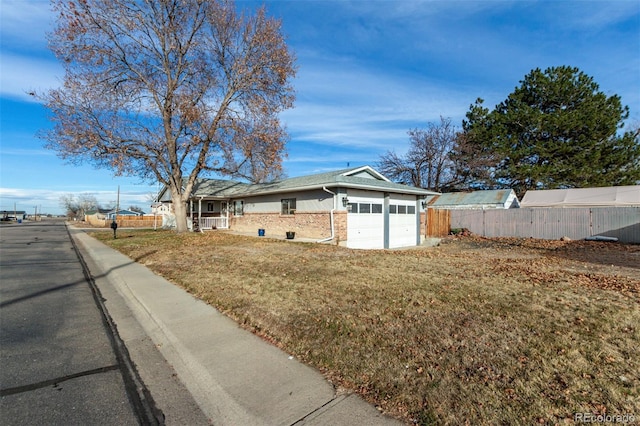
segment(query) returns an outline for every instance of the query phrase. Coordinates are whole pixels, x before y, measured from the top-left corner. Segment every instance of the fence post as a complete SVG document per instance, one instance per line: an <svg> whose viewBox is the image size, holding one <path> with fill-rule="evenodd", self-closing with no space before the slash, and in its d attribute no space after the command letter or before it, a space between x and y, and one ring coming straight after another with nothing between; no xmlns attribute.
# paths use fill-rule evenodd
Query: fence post
<svg viewBox="0 0 640 426"><path fill-rule="evenodd" d="M428 207L425 210L425 237L430 237L429 232L429 213L431 209L432 208Z"/></svg>
<svg viewBox="0 0 640 426"><path fill-rule="evenodd" d="M483 205L482 211L483 227L483 235L481 236L485 237L487 236L486 227L486 211Z"/></svg>

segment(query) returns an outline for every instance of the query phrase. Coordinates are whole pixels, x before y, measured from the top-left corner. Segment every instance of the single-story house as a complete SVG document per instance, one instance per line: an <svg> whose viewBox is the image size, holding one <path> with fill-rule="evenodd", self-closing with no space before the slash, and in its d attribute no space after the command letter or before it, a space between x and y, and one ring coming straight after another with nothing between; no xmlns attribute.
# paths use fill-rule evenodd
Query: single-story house
<svg viewBox="0 0 640 426"><path fill-rule="evenodd" d="M526 192L521 203L521 207L531 207L546 208L553 207L566 208L589 207L640 207L640 185L633 185L629 186L604 187L588 188L580 188L545 190L531 190Z"/></svg>
<svg viewBox="0 0 640 426"><path fill-rule="evenodd" d="M462 192L446 193L432 197L428 201L428 208L455 210L458 209L503 209L518 208L520 204L516 194L512 189L501 189L499 190L485 190L469 192Z"/></svg>
<svg viewBox="0 0 640 426"><path fill-rule="evenodd" d="M241 232L282 236L289 232L295 232L297 237L316 239L320 242L333 241L351 248L377 249L413 246L421 243L421 215L424 199L439 193L405 185L394 183L369 166L365 166L286 179L270 183L250 184L230 180L198 179L190 197L188 211L192 222L202 230L211 229L230 229ZM165 188L159 193L158 201L170 204L170 192Z"/></svg>
<svg viewBox="0 0 640 426"><path fill-rule="evenodd" d="M142 216L143 214L144 213L129 210L125 209L121 209L117 211L118 212L114 211L113 210L106 214L106 219L108 220L112 220L116 218L116 214L118 216Z"/></svg>
<svg viewBox="0 0 640 426"><path fill-rule="evenodd" d="M91 217L98 220L102 220L106 219L107 215L114 210L112 209L105 209L99 208L95 210L86 211L84 217L85 215L85 220L89 221L90 217Z"/></svg>
<svg viewBox="0 0 640 426"><path fill-rule="evenodd" d="M8 221L25 220L27 216L27 215L26 211L8 210L3 210L1 211L0 212L0 216L3 222L4 221Z"/></svg>

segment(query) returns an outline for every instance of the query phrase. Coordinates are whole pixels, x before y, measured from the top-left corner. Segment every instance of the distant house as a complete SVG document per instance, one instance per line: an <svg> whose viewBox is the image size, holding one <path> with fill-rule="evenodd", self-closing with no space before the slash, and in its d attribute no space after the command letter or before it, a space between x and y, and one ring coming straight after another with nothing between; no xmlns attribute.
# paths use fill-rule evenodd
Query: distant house
<svg viewBox="0 0 640 426"><path fill-rule="evenodd" d="M521 207L536 207L540 208L549 207L567 208L584 207L640 207L640 185L634 185L630 186L604 187L543 190L527 191L524 196L521 203Z"/></svg>
<svg viewBox="0 0 640 426"><path fill-rule="evenodd" d="M22 220L26 219L27 215L28 214L24 211L16 211L12 210L6 211L8 210L4 210L0 211L0 218L4 221L9 221Z"/></svg>
<svg viewBox="0 0 640 426"><path fill-rule="evenodd" d="M420 223L422 203L426 197L438 194L431 191L392 182L369 166L363 166L261 184L250 184L227 180L199 179L193 189L188 206L191 222L200 229L228 229L255 234L263 233L267 236L284 235L288 232L295 232L296 236L321 241L333 241L351 248L365 248L376 249L413 246L421 243ZM164 203L171 203L170 193L164 188L157 199Z"/></svg>
<svg viewBox="0 0 640 426"><path fill-rule="evenodd" d="M428 201L428 207L438 209L446 209L450 210L465 209L504 209L517 208L521 205L514 191L510 189L502 189L500 190L490 190L467 192L462 192L446 193L432 197Z"/></svg>
<svg viewBox="0 0 640 426"><path fill-rule="evenodd" d="M122 209L117 211L111 211L107 213L105 218L108 220L112 220L115 219L116 215L119 216L141 216L144 214L142 213L124 209Z"/></svg>
<svg viewBox="0 0 640 426"><path fill-rule="evenodd" d="M113 209L105 209L99 208L95 210L86 211L84 216L85 216L84 220L89 220L89 218L94 218L100 220L104 220L109 213L113 211Z"/></svg>

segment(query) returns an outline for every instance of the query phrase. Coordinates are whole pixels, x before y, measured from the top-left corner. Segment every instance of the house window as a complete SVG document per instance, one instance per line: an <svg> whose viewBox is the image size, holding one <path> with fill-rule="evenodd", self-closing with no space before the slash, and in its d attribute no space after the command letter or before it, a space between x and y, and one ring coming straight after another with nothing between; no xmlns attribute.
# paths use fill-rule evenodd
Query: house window
<svg viewBox="0 0 640 426"><path fill-rule="evenodd" d="M212 202L208 202L207 205L207 211L210 212L214 211L214 203Z"/></svg>
<svg viewBox="0 0 640 426"><path fill-rule="evenodd" d="M358 203L348 203L347 210L348 212L353 213L358 213Z"/></svg>
<svg viewBox="0 0 640 426"><path fill-rule="evenodd" d="M371 204L367 203L360 203L359 206L359 212L362 213L370 213L371 211Z"/></svg>
<svg viewBox="0 0 640 426"><path fill-rule="evenodd" d="M284 215L293 215L296 209L296 200L295 198L291 198L289 199L282 199L281 202L281 214Z"/></svg>
<svg viewBox="0 0 640 426"><path fill-rule="evenodd" d="M237 201L233 201L233 211L235 216L243 216L243 210L244 204L243 200L239 200Z"/></svg>
<svg viewBox="0 0 640 426"><path fill-rule="evenodd" d="M407 206L403 205L398 205L398 214L406 214L406 210Z"/></svg>
<svg viewBox="0 0 640 426"><path fill-rule="evenodd" d="M382 208L383 208L382 204L372 204L371 213L382 213Z"/></svg>
<svg viewBox="0 0 640 426"><path fill-rule="evenodd" d="M415 213L415 206L407 206L407 213L410 214L414 215Z"/></svg>
<svg viewBox="0 0 640 426"><path fill-rule="evenodd" d="M397 205L391 205L390 204L389 209L390 214L396 214L397 212Z"/></svg>

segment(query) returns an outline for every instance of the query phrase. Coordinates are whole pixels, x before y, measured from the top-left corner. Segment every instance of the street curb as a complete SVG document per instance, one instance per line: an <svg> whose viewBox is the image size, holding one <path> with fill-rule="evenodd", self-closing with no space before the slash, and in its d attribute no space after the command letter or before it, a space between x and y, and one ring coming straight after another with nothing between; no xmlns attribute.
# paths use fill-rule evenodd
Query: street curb
<svg viewBox="0 0 640 426"><path fill-rule="evenodd" d="M127 393L138 419L142 425L164 425L164 414L157 407L151 395L137 371L126 346L120 337L117 328L104 303L104 299L91 273L78 245L67 225L66 229L71 243L81 265L85 277L91 289L94 300L97 306L106 329L108 337L114 350L117 362L122 375Z"/></svg>

